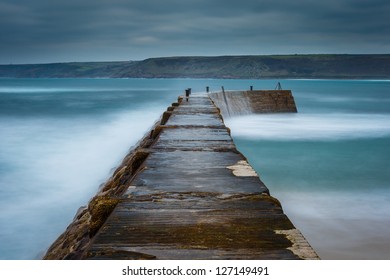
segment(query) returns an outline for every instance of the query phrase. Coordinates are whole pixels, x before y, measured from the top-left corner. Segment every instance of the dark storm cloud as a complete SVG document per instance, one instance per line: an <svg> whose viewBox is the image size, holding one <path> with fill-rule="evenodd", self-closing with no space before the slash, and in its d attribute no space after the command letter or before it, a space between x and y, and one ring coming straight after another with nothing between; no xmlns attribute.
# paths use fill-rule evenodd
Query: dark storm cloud
<svg viewBox="0 0 390 280"><path fill-rule="evenodd" d="M161 56L180 55L256 54L283 53L387 53L390 46L390 25L387 19L390 9L389 0L335 0L321 1L297 0L293 1L279 0L243 0L239 1L209 0L79 0L58 1L54 0L0 0L0 63L6 63L90 60L122 60Z"/></svg>

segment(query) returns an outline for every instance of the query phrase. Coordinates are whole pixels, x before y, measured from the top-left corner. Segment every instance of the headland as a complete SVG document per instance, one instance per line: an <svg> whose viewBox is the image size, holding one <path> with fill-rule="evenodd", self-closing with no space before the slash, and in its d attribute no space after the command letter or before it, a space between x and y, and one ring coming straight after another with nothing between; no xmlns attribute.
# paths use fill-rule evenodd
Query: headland
<svg viewBox="0 0 390 280"><path fill-rule="evenodd" d="M53 63L45 64L16 64L0 65L0 77L17 78L203 78L226 79L284 79L288 78L297 79L390 79L390 54L382 54L349 55L344 54L313 54L309 55L277 55L223 56L208 57L204 56L165 57L151 58L139 61L88 62Z"/></svg>

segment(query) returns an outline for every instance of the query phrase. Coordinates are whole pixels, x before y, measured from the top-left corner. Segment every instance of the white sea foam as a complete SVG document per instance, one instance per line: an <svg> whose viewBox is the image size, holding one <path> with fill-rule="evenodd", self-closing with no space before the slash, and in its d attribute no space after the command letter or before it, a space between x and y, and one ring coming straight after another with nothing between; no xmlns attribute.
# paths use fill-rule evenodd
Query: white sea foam
<svg viewBox="0 0 390 280"><path fill-rule="evenodd" d="M15 94L22 93L54 93L75 92L73 93L82 92L96 92L119 91L123 91L127 92L130 90L141 92L146 92L157 89L153 88L142 88L138 87L128 88L112 88L102 87L90 88L92 87L84 88L70 87L58 88L44 87L46 88L38 87L0 87L0 93L17 93ZM159 90L172 90L169 88L159 88Z"/></svg>
<svg viewBox="0 0 390 280"><path fill-rule="evenodd" d="M302 232L323 260L324 259L389 259L389 243L390 229L388 225L390 224L390 218L388 214L390 210L390 191L383 189L375 191L366 192L330 191L314 191L296 192L293 187L286 191L282 191L275 194L281 202L285 212L293 222Z"/></svg>
<svg viewBox="0 0 390 280"><path fill-rule="evenodd" d="M270 140L284 140L288 141L295 140L333 140L344 139L381 137L390 135L390 115L382 114L351 114L343 113L321 114L308 114L300 113L298 114L281 114L251 115L234 117L230 119L226 119L227 126L230 127L234 136Z"/></svg>
<svg viewBox="0 0 390 280"><path fill-rule="evenodd" d="M0 257L33 259L39 251L47 247L65 228L79 207L86 204L89 199L97 192L99 185L109 177L113 167L118 165L131 146L137 142L159 116L161 109L146 108L96 120L90 118L73 120L41 119L4 119L0 125L0 132L2 139L0 146L1 159L7 162L7 170L1 170L0 185L1 204L0 219L0 224L8 226L0 228L1 250L3 251Z"/></svg>
<svg viewBox="0 0 390 280"><path fill-rule="evenodd" d="M374 103L378 103L378 98L376 97L362 96L343 96L339 95L335 96L330 96L318 94L303 93L299 93L299 98L303 98L303 99L317 102L332 103L348 103L352 104L356 102L357 103L367 103L365 102ZM380 102L389 102L390 98L388 97L381 97Z"/></svg>

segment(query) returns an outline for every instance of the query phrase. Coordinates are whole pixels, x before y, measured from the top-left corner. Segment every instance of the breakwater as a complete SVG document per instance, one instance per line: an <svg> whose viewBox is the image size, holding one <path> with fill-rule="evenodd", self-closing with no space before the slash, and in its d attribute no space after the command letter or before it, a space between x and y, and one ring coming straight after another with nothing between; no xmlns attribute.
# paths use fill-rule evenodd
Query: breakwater
<svg viewBox="0 0 390 280"><path fill-rule="evenodd" d="M284 113L297 112L296 106L291 90L250 90L248 91L226 91L214 92L209 94L215 105L221 110L221 114L226 117L237 115L241 115L255 113Z"/></svg>
<svg viewBox="0 0 390 280"><path fill-rule="evenodd" d="M244 157L236 148L230 135L229 129L225 126L219 109L206 93L192 94L188 101L181 97L169 107L152 129L126 157L110 179L104 184L99 192L90 202L88 206L80 209L73 222L49 249L44 258L49 259L305 259L318 258L314 251L284 213L278 200L274 198Z"/></svg>

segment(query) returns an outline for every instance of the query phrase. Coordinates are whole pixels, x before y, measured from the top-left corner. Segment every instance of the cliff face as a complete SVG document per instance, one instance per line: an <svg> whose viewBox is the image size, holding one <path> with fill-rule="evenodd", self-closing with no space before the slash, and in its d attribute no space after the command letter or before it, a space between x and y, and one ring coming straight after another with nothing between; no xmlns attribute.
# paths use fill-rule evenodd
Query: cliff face
<svg viewBox="0 0 390 280"><path fill-rule="evenodd" d="M255 90L253 91L230 91L210 93L210 97L216 105L220 109L223 116L228 116L241 115L253 113L276 113L297 112L297 110L291 90Z"/></svg>

